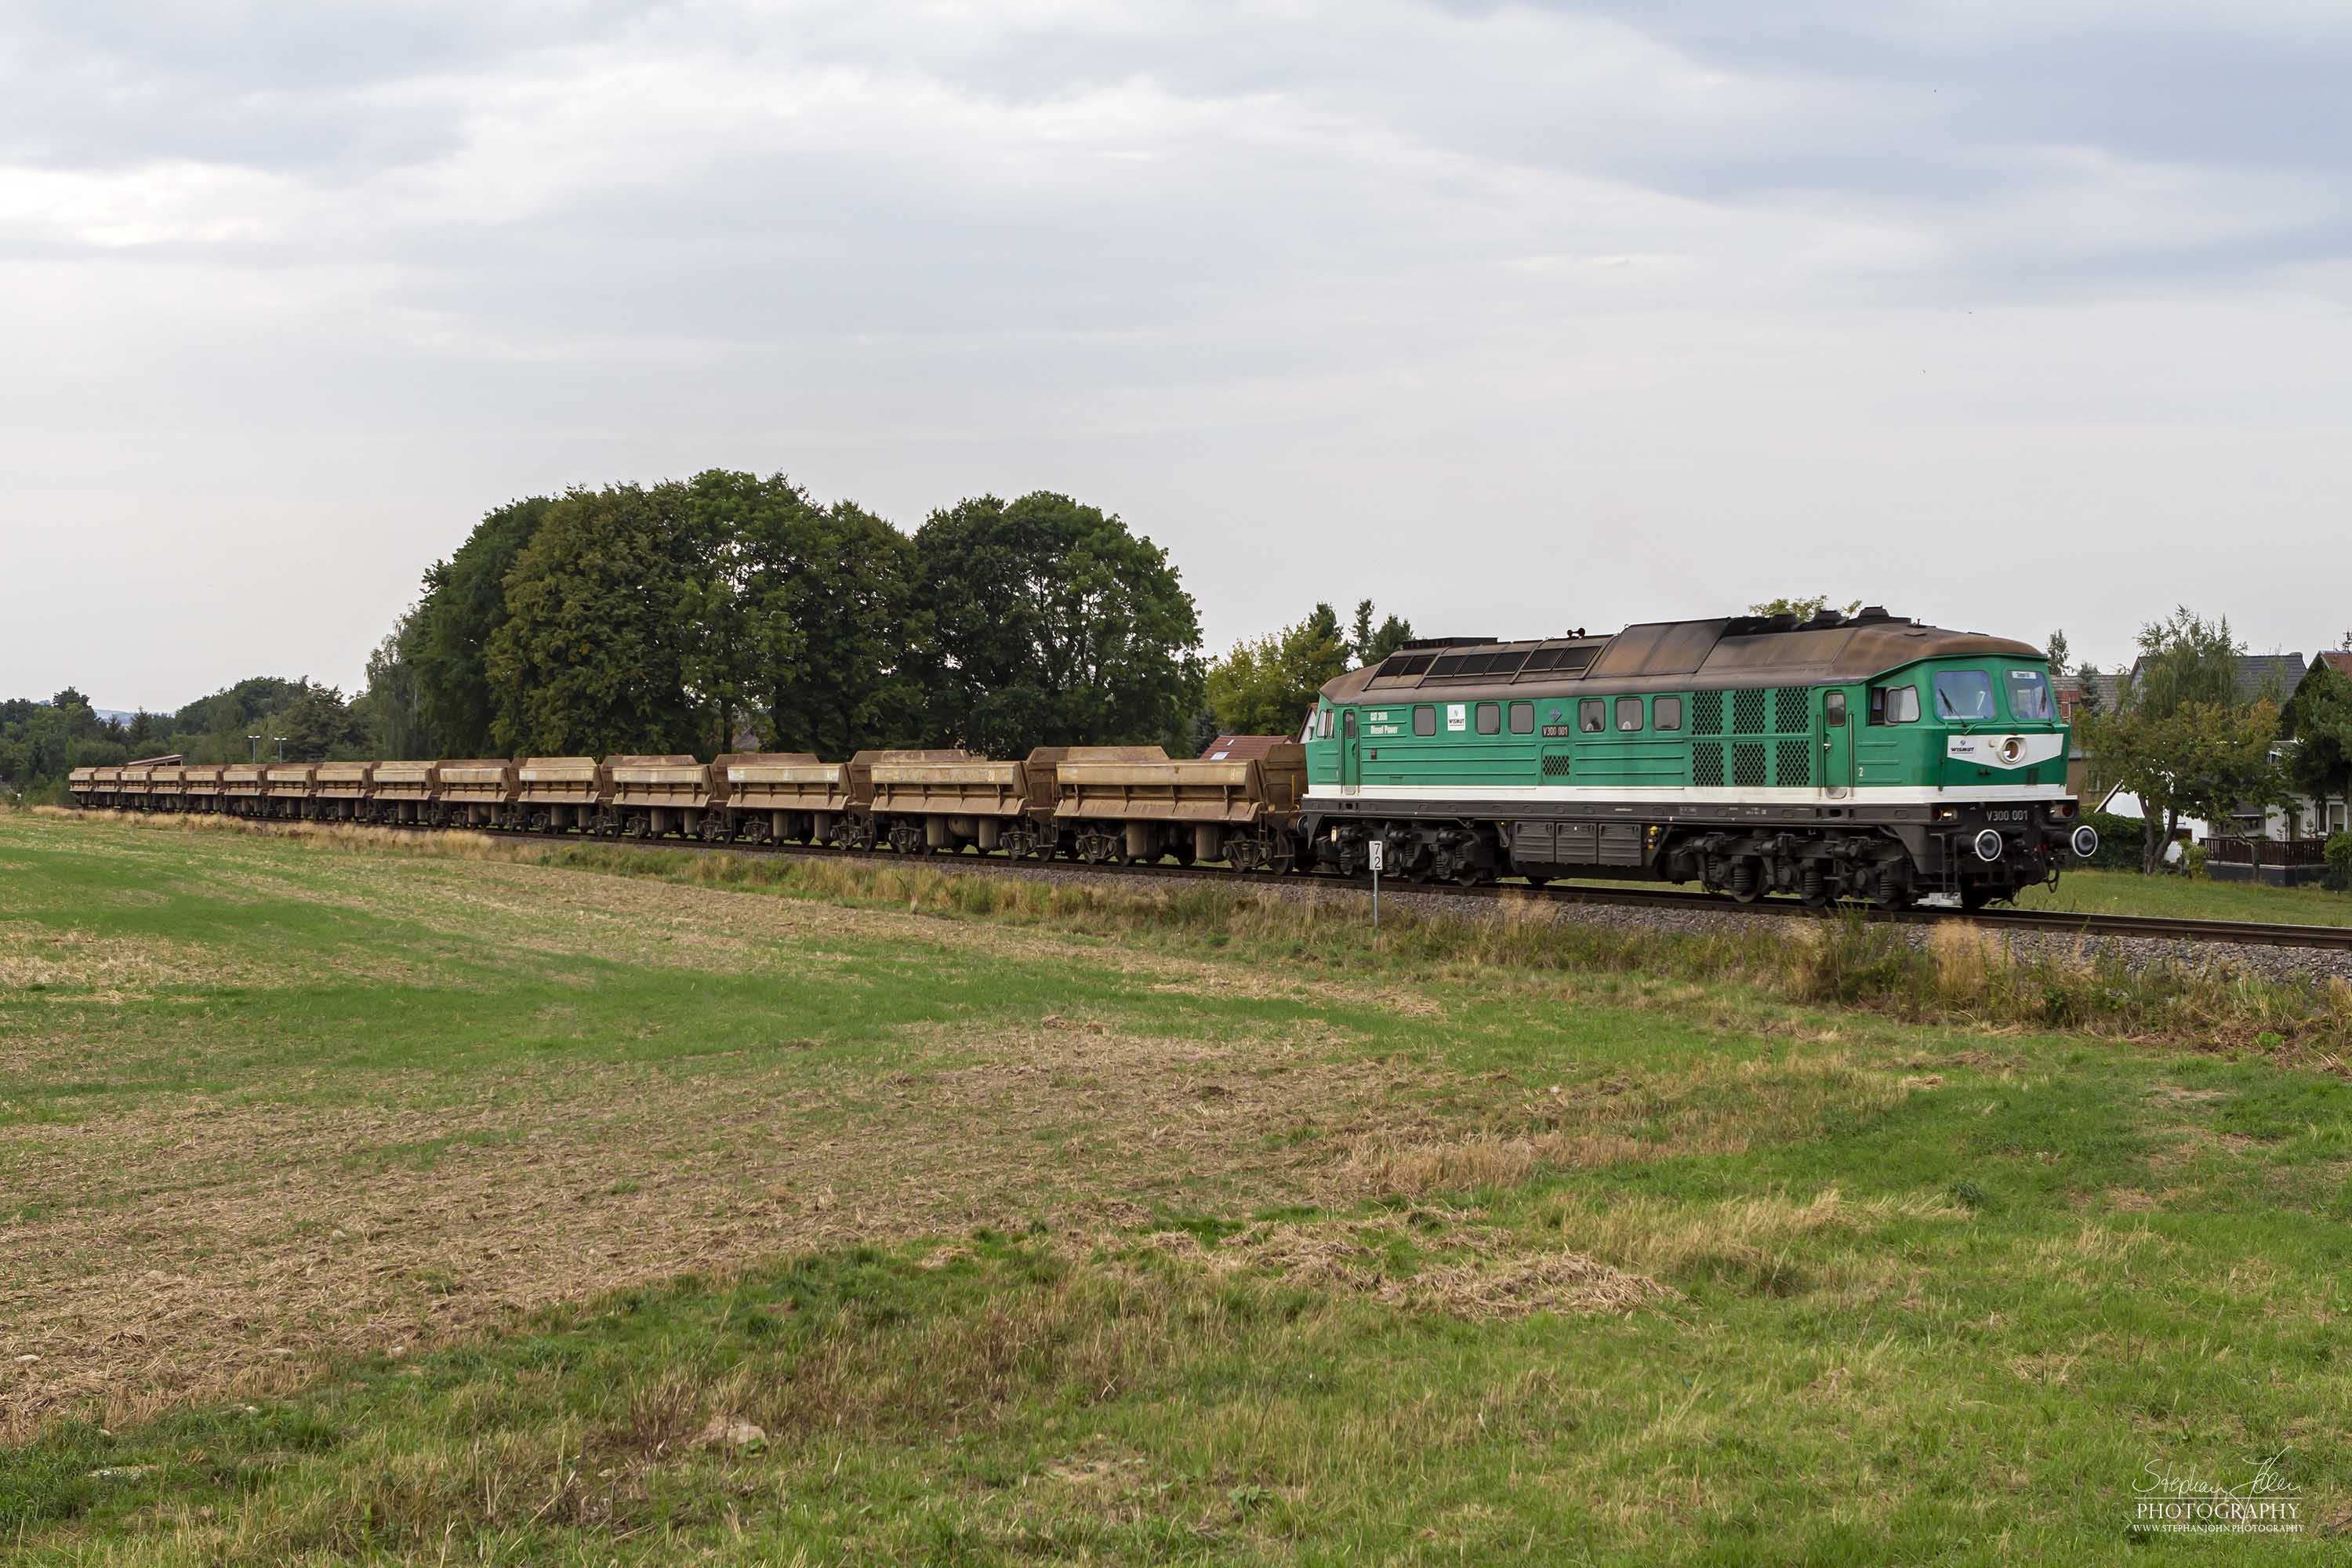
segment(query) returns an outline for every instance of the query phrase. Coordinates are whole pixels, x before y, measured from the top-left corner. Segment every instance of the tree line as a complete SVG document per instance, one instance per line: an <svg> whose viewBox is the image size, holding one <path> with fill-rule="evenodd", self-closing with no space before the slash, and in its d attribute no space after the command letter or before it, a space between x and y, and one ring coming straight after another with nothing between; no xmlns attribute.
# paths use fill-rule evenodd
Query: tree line
<svg viewBox="0 0 2352 1568"><path fill-rule="evenodd" d="M1195 604L1168 552L1110 513L1055 492L970 498L933 512L910 534L851 501L821 502L786 478L714 469L687 480L573 489L492 509L450 556L427 569L419 596L370 654L364 690L353 697L308 680L258 676L169 713L110 724L75 689L0 709L0 776L21 789L51 786L72 768L179 752L200 763L281 754L292 760L489 755L718 752L746 747L844 758L866 748L928 746L1016 757L1041 744L1159 744L1189 756L1218 732L1295 732L1323 681L1410 638L1410 625L1361 603L1350 629L1324 604L1297 625L1204 660Z"/></svg>
<svg viewBox="0 0 2352 1568"><path fill-rule="evenodd" d="M69 687L44 700L16 699L0 701L0 779L20 791L41 792L79 767L111 765L151 756L180 752L193 762L212 763L281 754L299 760L363 755L381 719L376 703L368 694L348 702L338 689L303 679L256 676L166 713L140 712L128 719L100 717L84 692Z"/></svg>
<svg viewBox="0 0 2352 1568"><path fill-rule="evenodd" d="M940 746L1013 756L1042 743L1185 743L1192 729L1204 678L1195 604L1164 550L1097 508L1045 490L1007 501L983 495L936 511L910 536L850 501L822 504L784 477L714 470L680 482L614 485L520 500L488 513L457 551L426 573L423 595L376 650L368 689L399 722L385 742L394 755L716 753L746 745L837 758L868 747Z"/></svg>

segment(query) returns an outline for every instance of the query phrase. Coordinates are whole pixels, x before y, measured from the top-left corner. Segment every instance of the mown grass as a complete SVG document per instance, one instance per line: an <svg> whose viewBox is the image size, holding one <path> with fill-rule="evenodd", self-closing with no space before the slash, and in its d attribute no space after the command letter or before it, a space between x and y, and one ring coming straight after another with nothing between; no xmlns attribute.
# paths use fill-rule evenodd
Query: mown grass
<svg viewBox="0 0 2352 1568"><path fill-rule="evenodd" d="M2145 876L2125 871L2079 870L2065 872L2056 888L2030 889L2017 900L2021 908L2093 913L2332 926L2352 925L2352 894L2312 886L2285 888L2173 875Z"/></svg>
<svg viewBox="0 0 2352 1568"><path fill-rule="evenodd" d="M0 827L0 1392L38 1414L0 1458L0 1536L30 1561L1596 1562L2202 1561L2213 1543L2133 1532L2133 1490L2150 1465L2228 1478L2276 1451L2305 1502L2303 1536L2221 1544L2282 1562L2333 1561L2352 1513L2352 1461L2341 1446L2352 1092L2328 1052L2327 993L2081 972L2079 1019L2042 1012L2046 980L1958 940L1915 956L1859 926L1755 943L1399 921L1373 947L1356 913L1203 890L1155 899L882 868L473 845L198 833L16 816Z"/></svg>

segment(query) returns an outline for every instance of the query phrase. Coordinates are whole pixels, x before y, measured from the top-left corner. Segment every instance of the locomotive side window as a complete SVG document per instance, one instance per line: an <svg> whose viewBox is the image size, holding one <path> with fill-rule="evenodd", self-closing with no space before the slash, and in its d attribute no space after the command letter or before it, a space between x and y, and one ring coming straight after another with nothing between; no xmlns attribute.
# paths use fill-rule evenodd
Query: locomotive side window
<svg viewBox="0 0 2352 1568"><path fill-rule="evenodd" d="M1915 722L1918 720L1920 711L1917 689L1910 685L1885 688L1874 688L1871 693L1872 722L1881 724L1898 724Z"/></svg>
<svg viewBox="0 0 2352 1568"><path fill-rule="evenodd" d="M1536 727L1534 703L1526 701L1514 701L1509 706L1509 730L1513 734L1527 734L1534 732Z"/></svg>
<svg viewBox="0 0 2352 1568"><path fill-rule="evenodd" d="M1619 698L1616 701L1616 729L1621 731L1639 731L1643 727L1643 700L1637 697Z"/></svg>
<svg viewBox="0 0 2352 1568"><path fill-rule="evenodd" d="M1992 719L1995 715L1991 680L1986 673L1977 670L1942 670L1936 673L1934 684L1937 714L1939 719L1963 721Z"/></svg>
<svg viewBox="0 0 2352 1568"><path fill-rule="evenodd" d="M1825 726L1830 727L1843 727L1846 723L1846 697L1843 691L1832 691L1825 695L1823 710Z"/></svg>
<svg viewBox="0 0 2352 1568"><path fill-rule="evenodd" d="M1476 732L1482 734L1494 734L1499 732L1501 717L1499 703L1483 702L1476 705L1475 717Z"/></svg>
<svg viewBox="0 0 2352 1568"><path fill-rule="evenodd" d="M2011 669L2006 671L2011 718L2018 721L2048 721L2055 717L2048 679L2040 669Z"/></svg>
<svg viewBox="0 0 2352 1568"><path fill-rule="evenodd" d="M1579 730L1587 733L1602 732L1605 723L1603 700L1597 699L1586 699L1579 701Z"/></svg>
<svg viewBox="0 0 2352 1568"><path fill-rule="evenodd" d="M1318 721L1318 731L1320 738L1327 740L1332 738L1334 727L1334 710L1327 708L1320 711Z"/></svg>
<svg viewBox="0 0 2352 1568"><path fill-rule="evenodd" d="M1683 700L1678 696L1663 696L1653 700L1653 727L1661 731L1681 731L1683 724Z"/></svg>
<svg viewBox="0 0 2352 1568"><path fill-rule="evenodd" d="M1412 730L1416 736L1433 736L1436 731L1436 714L1433 705L1417 705L1413 711Z"/></svg>
<svg viewBox="0 0 2352 1568"><path fill-rule="evenodd" d="M1343 724L1344 737L1350 739L1356 738L1358 734L1358 722L1356 711L1352 709L1345 711Z"/></svg>

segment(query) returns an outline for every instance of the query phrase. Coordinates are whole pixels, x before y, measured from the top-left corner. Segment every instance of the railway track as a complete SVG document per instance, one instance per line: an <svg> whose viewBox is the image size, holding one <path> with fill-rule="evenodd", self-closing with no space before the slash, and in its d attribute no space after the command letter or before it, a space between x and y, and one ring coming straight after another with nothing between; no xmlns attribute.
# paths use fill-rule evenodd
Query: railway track
<svg viewBox="0 0 2352 1568"><path fill-rule="evenodd" d="M1965 919L1990 930L2147 939L2217 944L2352 951L2352 928L2008 909L1974 911L1916 908L1895 911L1856 905L1869 920L1917 924ZM1745 904L1705 892L1556 884L1539 888L1517 881L1473 886L1390 880L1388 892L1499 901L1505 898L1544 902L1693 910L1769 919L1820 918L1826 913L1781 898ZM1223 886L1318 887L1370 898L1370 883L1318 873L1283 875L1168 865L1094 866L1079 861L1033 862L968 854L908 857L933 869L1034 874L1048 871L1085 872L1174 882L1198 880ZM624 847L677 852L835 858L885 865L894 858L887 852L854 850L814 845L749 845L666 839L619 841ZM571 837L501 828L473 828L489 837L544 844L574 842ZM610 839L577 840L609 845Z"/></svg>

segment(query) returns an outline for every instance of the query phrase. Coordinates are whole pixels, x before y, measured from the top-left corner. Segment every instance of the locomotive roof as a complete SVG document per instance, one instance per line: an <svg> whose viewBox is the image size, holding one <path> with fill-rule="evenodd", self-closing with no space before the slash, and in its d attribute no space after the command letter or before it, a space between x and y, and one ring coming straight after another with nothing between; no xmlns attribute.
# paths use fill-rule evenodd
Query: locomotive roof
<svg viewBox="0 0 2352 1568"><path fill-rule="evenodd" d="M1454 697L1528 696L1605 687L1612 690L1732 689L1820 684L1863 679L1923 658L1984 656L2042 659L2042 651L2013 639L1927 626L1873 606L1850 618L1828 612L1801 622L1791 616L1749 616L1637 624L1612 635L1506 642L1471 638L1426 640L1392 653L1380 664L1346 672L1320 689L1328 701L1350 702L1425 691Z"/></svg>

